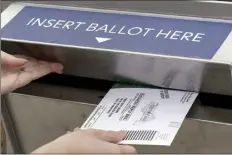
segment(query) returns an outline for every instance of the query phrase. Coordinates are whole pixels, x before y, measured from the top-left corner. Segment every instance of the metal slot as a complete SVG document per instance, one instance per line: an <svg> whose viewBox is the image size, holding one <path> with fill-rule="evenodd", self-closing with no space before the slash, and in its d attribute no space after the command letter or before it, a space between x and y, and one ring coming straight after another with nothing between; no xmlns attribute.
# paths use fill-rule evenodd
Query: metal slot
<svg viewBox="0 0 232 155"><path fill-rule="evenodd" d="M15 126L13 127L15 134L11 135L15 145L17 141L21 145L16 145L21 152L28 153L32 151L41 145L50 141L72 129L78 126L80 127L101 100L101 99L107 92L113 83L112 82L99 80L73 77L56 75L50 75L34 82L4 97L11 120ZM136 146L140 153L193 153L201 152L208 153L227 153L232 151L230 146L232 137L232 119L231 110L224 108L216 108L212 106L204 106L200 95L190 111L180 130L171 147L151 146ZM217 142L212 140L217 138ZM53 83L49 80L53 79ZM221 100L224 97L220 96Z"/></svg>
<svg viewBox="0 0 232 155"><path fill-rule="evenodd" d="M35 149L82 124L94 109L114 83L114 81L110 81L61 75L52 74L35 81L24 87L12 93L2 96L2 110L3 120L12 145L14 153L29 153ZM170 147L156 146L136 146L138 153L228 153L232 153L232 118L231 109L232 97L219 95L201 93L189 112L178 133L173 143ZM208 17L210 18L231 20L232 9L232 5L227 3L191 1L182 2L160 1L79 1L30 1L34 3L86 7L93 8L119 10L131 11L149 13L155 13L201 17L202 18ZM207 78L213 76L217 77L216 84L209 80L205 80L212 88L217 88L217 86L223 90L227 88L227 92L231 92L231 81L224 79L231 78L228 75L223 78L217 78L219 73L213 72ZM2 41L2 50L12 53L27 53L26 49L18 44L9 43ZM102 60L101 54L96 54L95 60L98 57L98 64L99 72L94 72L97 76L101 75L102 77L109 76L112 70L106 67L104 72L101 68ZM81 76L87 75L86 68L70 63L67 72L74 72L77 68ZM85 65L82 59L82 54L75 53L76 57L70 56L71 62L81 62ZM57 50L59 55L61 49L51 49L47 47L50 54ZM63 56L58 55L54 61L62 61ZM2 8L6 7L10 2L2 2ZM217 81L227 81L221 86ZM222 74L224 74L223 70L217 68ZM90 70L92 66L86 65ZM43 56L43 51L38 57ZM220 92L219 88L214 91ZM71 49L66 52L71 52ZM108 59L102 59L107 61Z"/></svg>
<svg viewBox="0 0 232 155"><path fill-rule="evenodd" d="M39 83L44 84L55 85L73 88L79 88L92 90L96 90L101 91L105 93L117 82L113 81L110 81L95 79L79 77L67 75L61 75L51 74L35 81L34 83ZM231 96L223 95L219 95L207 93L200 93L198 99L199 100L198 103L199 103L203 106L208 106L215 107L219 108L232 109L232 98ZM160 88L158 87L153 87L156 88Z"/></svg>

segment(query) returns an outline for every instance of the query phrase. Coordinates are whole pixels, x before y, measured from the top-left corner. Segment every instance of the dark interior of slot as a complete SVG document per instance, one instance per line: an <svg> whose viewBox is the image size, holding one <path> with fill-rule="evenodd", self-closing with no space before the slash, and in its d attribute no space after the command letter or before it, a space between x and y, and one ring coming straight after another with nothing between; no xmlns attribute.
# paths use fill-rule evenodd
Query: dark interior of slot
<svg viewBox="0 0 232 155"><path fill-rule="evenodd" d="M70 87L79 88L90 89L104 91L108 92L107 91L112 88L112 86L117 82L113 81L109 81L98 79L87 78L74 76L68 75L64 75L50 74L46 76L35 81L33 82L40 83L41 83L53 85L57 85ZM200 100L200 104L203 106L210 106L218 108L221 108L232 109L232 96L221 95L217 95L208 93L200 93L198 96L197 100ZM2 47L9 47L7 42L2 41ZM9 52L15 51L13 50L5 50ZM100 96L101 99L105 96ZM122 83L125 84L129 84L127 83Z"/></svg>
<svg viewBox="0 0 232 155"><path fill-rule="evenodd" d="M74 76L68 75L64 75L50 74L46 76L35 81L34 82L38 83L42 83L47 84L64 86L69 87L78 88L91 89L96 90L107 91L112 88L112 86L117 82L113 81L108 81L99 79L87 78ZM200 101L201 106L209 106L219 108L232 109L232 96L221 95L206 93L199 93L198 98L201 102ZM105 96L99 96L102 98ZM129 84L127 83L121 83L124 84Z"/></svg>

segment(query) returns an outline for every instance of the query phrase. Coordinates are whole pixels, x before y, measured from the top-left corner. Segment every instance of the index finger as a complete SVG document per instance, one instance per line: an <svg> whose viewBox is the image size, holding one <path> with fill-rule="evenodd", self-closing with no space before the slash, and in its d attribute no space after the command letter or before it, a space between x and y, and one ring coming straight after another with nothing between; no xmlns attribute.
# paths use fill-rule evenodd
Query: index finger
<svg viewBox="0 0 232 155"><path fill-rule="evenodd" d="M61 74L62 72L63 66L61 64L57 63L51 63L42 61L38 61L36 65L31 64L33 65L27 67L26 65L24 73L28 73L31 75L27 77L29 78L33 78L30 80L35 80L46 75L51 73L54 72Z"/></svg>
<svg viewBox="0 0 232 155"><path fill-rule="evenodd" d="M10 66L12 67L16 67L21 66L25 64L27 60L20 58L15 57L9 54L2 51L1 52L1 64L4 65Z"/></svg>

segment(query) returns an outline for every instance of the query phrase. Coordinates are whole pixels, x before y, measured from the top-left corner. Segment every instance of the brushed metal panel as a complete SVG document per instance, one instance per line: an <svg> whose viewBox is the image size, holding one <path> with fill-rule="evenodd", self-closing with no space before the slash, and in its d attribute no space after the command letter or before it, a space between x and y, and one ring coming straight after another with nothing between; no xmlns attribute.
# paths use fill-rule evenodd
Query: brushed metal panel
<svg viewBox="0 0 232 155"><path fill-rule="evenodd" d="M92 104L85 102L77 102L73 97L73 101L61 99L67 97L69 93L72 97L75 92L76 94L76 100L83 95L87 96L82 98L83 101L89 97L93 97L93 91L87 91L83 94L81 94L82 90L74 89L72 90L55 87L57 91L54 91L54 86L50 87L45 85L39 86L32 86L26 88L31 92L39 91L43 88L46 88L47 92L50 92L50 98L44 97L42 92L37 96L16 93L8 94L6 97L7 104L14 123L15 127L22 149L25 153L29 153L41 145L48 142L65 133L68 131L81 126L96 106L96 104ZM139 153L232 153L232 119L231 110L225 109L220 109L208 107L201 107L196 103L191 112L185 120L172 145L170 147L156 146L137 146ZM99 93L96 93L96 102L100 101ZM51 90L53 90L51 94Z"/></svg>
<svg viewBox="0 0 232 155"><path fill-rule="evenodd" d="M71 75L117 81L127 81L138 82L155 86L176 89L194 91L199 91L203 92L228 95L232 95L232 83L231 64L229 63L194 59L186 59L168 56L162 56L121 51L106 51L102 49L86 48L78 47L80 48L63 47L51 44L44 45L39 45L39 43L27 43L22 41L18 41L22 43L16 43L12 40L7 40L2 37L2 49L10 53L29 55L44 60L61 62L65 66L64 70L64 74ZM188 7L194 6L191 2ZM19 7L25 4L18 4Z"/></svg>

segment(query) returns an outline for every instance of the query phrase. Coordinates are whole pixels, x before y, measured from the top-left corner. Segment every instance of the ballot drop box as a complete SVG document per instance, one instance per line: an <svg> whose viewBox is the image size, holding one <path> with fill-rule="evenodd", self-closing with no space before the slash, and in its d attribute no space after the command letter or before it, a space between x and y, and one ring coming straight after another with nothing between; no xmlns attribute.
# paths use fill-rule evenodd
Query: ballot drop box
<svg viewBox="0 0 232 155"><path fill-rule="evenodd" d="M160 88L195 92L199 94L180 129L171 146L135 146L139 153L232 153L232 38L232 4L228 2L132 2L85 2L52 2L48 4L37 2L33 3L13 3L1 13L1 43L3 51L13 54L22 54L42 60L63 63L65 72L61 75L51 74L34 81L28 85L13 92L2 96L2 113L5 127L12 146L15 153L27 153L69 131L81 126L104 96L115 83L136 84L142 84Z"/></svg>

